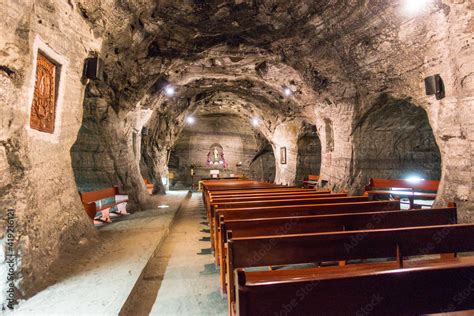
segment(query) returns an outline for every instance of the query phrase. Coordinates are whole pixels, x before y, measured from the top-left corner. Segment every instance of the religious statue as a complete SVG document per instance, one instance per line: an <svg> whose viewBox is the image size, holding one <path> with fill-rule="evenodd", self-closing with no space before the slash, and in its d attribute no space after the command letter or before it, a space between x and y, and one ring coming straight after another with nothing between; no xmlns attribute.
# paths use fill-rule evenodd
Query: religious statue
<svg viewBox="0 0 474 316"><path fill-rule="evenodd" d="M224 157L224 153L222 148L221 146L217 144L213 144L210 148L210 149L207 156L207 165L210 166L216 165L220 165L226 169L228 165L227 162Z"/></svg>

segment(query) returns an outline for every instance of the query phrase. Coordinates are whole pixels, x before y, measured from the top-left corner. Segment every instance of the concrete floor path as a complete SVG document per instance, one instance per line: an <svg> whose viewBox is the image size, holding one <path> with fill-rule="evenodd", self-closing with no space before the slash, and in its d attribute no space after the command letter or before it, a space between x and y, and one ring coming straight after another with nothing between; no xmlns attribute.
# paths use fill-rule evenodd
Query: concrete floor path
<svg viewBox="0 0 474 316"><path fill-rule="evenodd" d="M227 303L226 298L221 297L219 286L219 273L216 269L210 247L210 241L209 227L203 224L205 216L201 193L194 193L190 199L184 202L177 214L168 236L146 267L141 279L136 286L134 292L123 309L121 315L181 315L227 315Z"/></svg>

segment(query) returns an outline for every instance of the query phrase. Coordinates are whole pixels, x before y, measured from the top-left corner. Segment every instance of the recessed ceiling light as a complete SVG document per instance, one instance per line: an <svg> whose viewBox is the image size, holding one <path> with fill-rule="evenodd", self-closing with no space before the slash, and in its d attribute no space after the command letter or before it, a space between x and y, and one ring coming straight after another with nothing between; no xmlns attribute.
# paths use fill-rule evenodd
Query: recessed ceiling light
<svg viewBox="0 0 474 316"><path fill-rule="evenodd" d="M166 96L171 97L175 95L176 91L175 87L171 85L169 85L165 87L164 91Z"/></svg>
<svg viewBox="0 0 474 316"><path fill-rule="evenodd" d="M260 124L260 119L258 118L253 118L252 120L252 124L254 127L258 127Z"/></svg>
<svg viewBox="0 0 474 316"><path fill-rule="evenodd" d="M404 0L403 3L402 10L405 15L412 16L419 14L428 9L433 0Z"/></svg>
<svg viewBox="0 0 474 316"><path fill-rule="evenodd" d="M293 93L293 92L289 87L285 87L283 90L283 95L284 93L285 97L290 97Z"/></svg>

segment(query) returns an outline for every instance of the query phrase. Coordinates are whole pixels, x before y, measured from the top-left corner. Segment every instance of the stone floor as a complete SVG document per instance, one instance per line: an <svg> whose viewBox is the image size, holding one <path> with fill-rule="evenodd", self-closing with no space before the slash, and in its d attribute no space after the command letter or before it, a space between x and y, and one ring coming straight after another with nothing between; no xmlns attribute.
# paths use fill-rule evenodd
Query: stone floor
<svg viewBox="0 0 474 316"><path fill-rule="evenodd" d="M191 199L182 206L175 219L169 235L158 252L150 261L141 279L138 283L133 294L122 311L121 315L227 315L227 300L220 296L218 270L216 270L210 248L208 226L203 224L205 216L200 193L194 193Z"/></svg>
<svg viewBox="0 0 474 316"><path fill-rule="evenodd" d="M147 264L168 235L170 227L178 211L190 196L187 191L173 191L164 196L156 197L157 208L129 215L126 219L104 226L99 231L99 243L82 251L72 249L69 256L64 257L57 271L57 278L56 283L23 302L13 311L13 315L118 315L144 271ZM168 204L169 208L158 208L158 205ZM193 199L193 203L198 207L197 195Z"/></svg>

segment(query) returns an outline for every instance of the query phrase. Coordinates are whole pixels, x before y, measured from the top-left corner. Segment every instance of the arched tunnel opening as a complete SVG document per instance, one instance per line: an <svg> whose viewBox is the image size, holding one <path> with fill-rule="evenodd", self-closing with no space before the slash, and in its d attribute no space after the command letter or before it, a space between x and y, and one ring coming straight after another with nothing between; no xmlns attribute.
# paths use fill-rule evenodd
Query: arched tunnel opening
<svg viewBox="0 0 474 316"><path fill-rule="evenodd" d="M356 121L353 134L354 144L354 175L359 180L361 185L366 185L369 178L441 180L441 155L432 130L426 111L407 100L400 100L384 95L377 100L372 107L368 110Z"/></svg>
<svg viewBox="0 0 474 316"><path fill-rule="evenodd" d="M253 127L249 121L236 115L217 113L208 113L193 116L192 124L188 122L171 148L168 163L168 169L169 189L174 190L197 188L198 182L203 179L215 177L223 178L240 177L263 179L271 180L271 165L266 164L269 159L265 157L266 151L262 153L261 148L267 148L268 141Z"/></svg>
<svg viewBox="0 0 474 316"><path fill-rule="evenodd" d="M298 152L297 160L296 179L296 184L301 184L304 179L309 175L314 175L319 176L320 174L322 156L321 155L322 150L321 147L321 143L316 126L304 122L299 133L297 142Z"/></svg>

